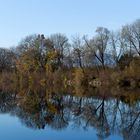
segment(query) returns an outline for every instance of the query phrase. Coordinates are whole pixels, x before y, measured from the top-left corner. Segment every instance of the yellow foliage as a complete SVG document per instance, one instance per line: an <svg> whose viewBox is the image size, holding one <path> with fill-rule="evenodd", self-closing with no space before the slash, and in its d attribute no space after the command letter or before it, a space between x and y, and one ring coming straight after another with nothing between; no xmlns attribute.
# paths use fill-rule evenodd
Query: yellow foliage
<svg viewBox="0 0 140 140"><path fill-rule="evenodd" d="M50 61L54 60L57 56L57 52L55 51L50 51L49 53L48 51L47 58L48 56L48 61Z"/></svg>

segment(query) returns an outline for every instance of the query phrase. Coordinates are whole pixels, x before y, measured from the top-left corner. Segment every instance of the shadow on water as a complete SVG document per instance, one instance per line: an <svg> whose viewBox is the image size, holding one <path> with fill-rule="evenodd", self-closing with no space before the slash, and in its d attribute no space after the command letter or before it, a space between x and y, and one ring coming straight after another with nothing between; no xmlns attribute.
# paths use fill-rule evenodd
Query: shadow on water
<svg viewBox="0 0 140 140"><path fill-rule="evenodd" d="M76 128L81 129L81 128L87 132L89 128L93 128L96 132L98 138L102 139L107 138L112 135L118 135L127 140L131 139L138 140L140 136L140 94L138 90L133 91L129 90L129 91L122 89L78 89L72 89L65 91L60 89L60 91L45 89L42 88L37 91L31 90L26 90L15 92L11 92L5 91L7 92L0 91L0 113L8 113L15 116L19 118L21 123L27 127L33 129L44 129L45 127L49 127L56 130L63 130L70 126L70 125Z"/></svg>

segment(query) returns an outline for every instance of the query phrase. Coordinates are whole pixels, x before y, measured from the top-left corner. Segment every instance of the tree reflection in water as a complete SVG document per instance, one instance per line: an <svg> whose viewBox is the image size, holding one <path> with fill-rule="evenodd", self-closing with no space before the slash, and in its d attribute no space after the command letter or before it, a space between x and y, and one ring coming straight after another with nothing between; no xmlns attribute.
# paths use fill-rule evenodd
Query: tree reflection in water
<svg viewBox="0 0 140 140"><path fill-rule="evenodd" d="M43 129L46 127L50 127L56 130L62 130L68 127L75 128L73 127L79 128L83 128L83 130L88 131L89 127L95 129L97 134L98 138L103 139L108 137L111 135L118 135L122 136L125 140L133 139L138 140L140 136L140 103L138 99L134 97L137 95L130 94L126 96L126 94L122 94L119 96L105 96L106 94L90 96L75 96L71 94L58 94L53 92L51 93L45 93L29 92L23 96L19 96L18 94L0 91L0 113L8 113L17 116L23 124L27 127L34 129Z"/></svg>

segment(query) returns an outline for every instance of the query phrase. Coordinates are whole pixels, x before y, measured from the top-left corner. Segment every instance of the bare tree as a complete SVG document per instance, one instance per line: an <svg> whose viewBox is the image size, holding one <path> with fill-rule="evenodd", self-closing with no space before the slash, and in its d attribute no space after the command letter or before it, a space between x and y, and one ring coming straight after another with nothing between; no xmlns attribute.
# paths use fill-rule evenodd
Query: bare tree
<svg viewBox="0 0 140 140"><path fill-rule="evenodd" d="M85 43L88 48L90 48L93 53L93 54L96 58L101 64L104 69L105 69L105 55L107 48L109 37L110 32L109 31L107 28L102 27L98 27L96 31L97 34L93 39L89 40L85 37L84 36Z"/></svg>
<svg viewBox="0 0 140 140"><path fill-rule="evenodd" d="M108 29L103 27L98 27L96 31L97 32L97 36L95 38L95 45L97 49L97 54L99 55L100 61L104 69L105 67L105 55L108 43L109 37L109 33L110 33Z"/></svg>
<svg viewBox="0 0 140 140"><path fill-rule="evenodd" d="M129 46L130 50L130 53L132 49L133 50L140 56L140 19L138 20L136 20L133 24L127 25L125 25L122 29L122 34L124 39L125 39L127 47Z"/></svg>
<svg viewBox="0 0 140 140"><path fill-rule="evenodd" d="M83 64L82 60L84 55L83 46L84 46L83 41L79 36L75 36L75 38L74 36L72 40L73 52L73 56L74 60L77 64L75 65L77 65L81 68L83 69Z"/></svg>
<svg viewBox="0 0 140 140"><path fill-rule="evenodd" d="M124 43L124 42L121 36L120 32L112 32L110 35L110 40L111 50L111 54L113 58L113 61L114 59L116 66L119 62L119 60L122 55L123 55L125 46Z"/></svg>

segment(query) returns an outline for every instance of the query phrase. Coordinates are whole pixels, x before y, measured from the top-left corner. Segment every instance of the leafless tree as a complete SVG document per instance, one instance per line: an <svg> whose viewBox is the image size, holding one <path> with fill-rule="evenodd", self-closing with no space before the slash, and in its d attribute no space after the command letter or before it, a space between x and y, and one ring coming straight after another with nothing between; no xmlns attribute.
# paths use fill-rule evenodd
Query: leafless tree
<svg viewBox="0 0 140 140"><path fill-rule="evenodd" d="M136 20L133 24L123 26L122 31L123 38L125 39L127 47L131 48L130 49L130 53L132 49L133 50L140 56L140 20Z"/></svg>

